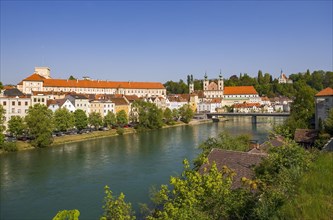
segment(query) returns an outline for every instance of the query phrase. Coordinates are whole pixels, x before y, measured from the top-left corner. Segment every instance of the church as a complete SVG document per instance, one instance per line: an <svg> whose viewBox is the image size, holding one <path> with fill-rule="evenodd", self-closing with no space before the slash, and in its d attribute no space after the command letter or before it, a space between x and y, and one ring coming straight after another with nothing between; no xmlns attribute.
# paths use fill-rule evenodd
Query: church
<svg viewBox="0 0 333 220"><path fill-rule="evenodd" d="M213 99L217 98L221 99L221 106L230 106L234 104L245 103L243 102L250 103L257 103L261 100L258 93L253 86L229 86L225 87L223 78L221 73L220 73L216 84L216 80L209 80L207 74L205 74L203 82L203 91L194 91L194 83L193 78L190 82L189 87L189 93L191 94L195 93L202 94L199 98L202 102L209 102Z"/></svg>

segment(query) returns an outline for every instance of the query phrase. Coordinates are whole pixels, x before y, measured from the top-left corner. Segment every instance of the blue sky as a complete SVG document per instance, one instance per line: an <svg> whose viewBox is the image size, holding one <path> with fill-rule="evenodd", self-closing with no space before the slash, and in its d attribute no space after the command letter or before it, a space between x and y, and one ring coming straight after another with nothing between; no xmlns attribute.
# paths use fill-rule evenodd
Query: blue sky
<svg viewBox="0 0 333 220"><path fill-rule="evenodd" d="M80 78L87 75L92 78L119 81L158 81L163 83L170 80L186 79L187 74L193 74L195 78L203 78L205 71L210 78L216 78L220 71L227 78L234 74L247 73L252 76L256 76L259 69L277 77L281 69L287 74L317 70L332 70L332 9L332 1L177 1L52 1L1 1L1 71L0 80L5 84L16 84L33 72L35 66L47 66L51 68L51 77L56 78L67 78L71 75Z"/></svg>

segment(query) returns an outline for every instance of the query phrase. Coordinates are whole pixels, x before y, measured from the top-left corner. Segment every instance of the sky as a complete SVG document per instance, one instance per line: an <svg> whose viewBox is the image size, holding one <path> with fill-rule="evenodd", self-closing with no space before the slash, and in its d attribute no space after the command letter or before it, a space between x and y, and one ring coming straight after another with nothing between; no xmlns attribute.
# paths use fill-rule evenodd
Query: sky
<svg viewBox="0 0 333 220"><path fill-rule="evenodd" d="M185 80L188 74L192 74L195 79L202 79L205 73L211 78L217 78L220 71L225 79L235 74L246 73L253 77L261 70L278 77L281 70L288 75L294 73L318 70L333 71L332 22L333 7L332 0L322 1L173 1L25 1L1 1L0 40L0 80L4 84L16 84L34 72L34 67L43 66L51 67L51 78L67 78L71 75L77 78L88 76L94 79L120 81L149 81L160 82Z"/></svg>

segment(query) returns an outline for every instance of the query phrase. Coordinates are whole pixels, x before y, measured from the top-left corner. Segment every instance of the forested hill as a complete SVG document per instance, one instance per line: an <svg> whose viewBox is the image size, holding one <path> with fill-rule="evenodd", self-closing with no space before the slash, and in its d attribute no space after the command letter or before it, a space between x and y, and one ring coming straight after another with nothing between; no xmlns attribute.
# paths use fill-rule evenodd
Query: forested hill
<svg viewBox="0 0 333 220"><path fill-rule="evenodd" d="M256 77L252 77L247 74L233 75L228 79L224 79L224 86L254 86L258 92L260 96L264 96L273 97L280 96L295 97L296 92L299 91L300 87L309 87L318 92L323 89L329 87L333 88L333 72L329 71L317 70L312 72L312 73L308 70L302 73L297 73L289 75L289 78L294 82L291 84L279 84L277 79L273 79L272 75L268 73L263 74L262 71L259 70ZM188 85L190 77L187 75L187 82L185 82L181 79L179 82L168 81L163 85L166 87L168 94L179 94L188 93ZM203 80L194 79L194 86L195 90L202 90Z"/></svg>

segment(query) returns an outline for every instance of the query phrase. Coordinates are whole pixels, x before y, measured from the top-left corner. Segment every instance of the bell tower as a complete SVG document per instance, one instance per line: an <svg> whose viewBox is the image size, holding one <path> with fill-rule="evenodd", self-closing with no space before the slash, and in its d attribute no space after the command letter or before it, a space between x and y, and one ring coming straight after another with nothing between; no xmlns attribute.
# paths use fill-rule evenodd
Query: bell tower
<svg viewBox="0 0 333 220"><path fill-rule="evenodd" d="M224 89L224 81L222 76L221 69L220 72L218 82L218 89L219 91L223 91Z"/></svg>
<svg viewBox="0 0 333 220"><path fill-rule="evenodd" d="M209 90L208 89L209 82L208 77L206 72L204 76L203 86L203 90L205 91Z"/></svg>

